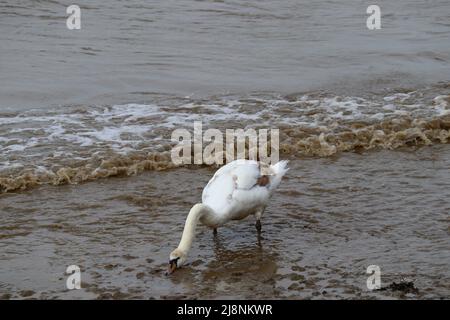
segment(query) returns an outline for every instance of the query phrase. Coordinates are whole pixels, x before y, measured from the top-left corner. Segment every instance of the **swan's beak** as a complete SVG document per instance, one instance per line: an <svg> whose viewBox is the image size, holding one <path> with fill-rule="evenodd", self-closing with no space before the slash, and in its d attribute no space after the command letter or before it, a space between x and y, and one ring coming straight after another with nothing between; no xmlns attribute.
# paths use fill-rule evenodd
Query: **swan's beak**
<svg viewBox="0 0 450 320"><path fill-rule="evenodd" d="M177 267L177 263L176 260L171 260L169 263L168 268L166 272L166 275L170 275L171 274L175 271Z"/></svg>

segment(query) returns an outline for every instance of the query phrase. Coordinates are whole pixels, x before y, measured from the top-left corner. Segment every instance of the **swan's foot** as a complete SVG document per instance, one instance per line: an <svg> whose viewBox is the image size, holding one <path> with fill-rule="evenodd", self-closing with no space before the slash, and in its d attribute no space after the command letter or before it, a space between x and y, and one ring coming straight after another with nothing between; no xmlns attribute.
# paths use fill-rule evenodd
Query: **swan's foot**
<svg viewBox="0 0 450 320"><path fill-rule="evenodd" d="M217 228L214 228L213 230L213 234L216 235L217 235L218 231L217 233Z"/></svg>
<svg viewBox="0 0 450 320"><path fill-rule="evenodd" d="M256 220L256 222L255 226L258 232L261 232L261 227L262 229L261 222L258 218L258 220Z"/></svg>

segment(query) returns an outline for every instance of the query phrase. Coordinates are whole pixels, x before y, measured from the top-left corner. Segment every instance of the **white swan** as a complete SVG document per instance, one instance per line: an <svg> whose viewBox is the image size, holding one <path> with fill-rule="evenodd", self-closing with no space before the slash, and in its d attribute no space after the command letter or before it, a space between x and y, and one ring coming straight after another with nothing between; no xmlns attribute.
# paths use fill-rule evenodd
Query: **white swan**
<svg viewBox="0 0 450 320"><path fill-rule="evenodd" d="M217 232L216 228L224 224L230 220L239 220L244 218L253 213L256 219L256 227L259 233L261 229L260 220L263 212L268 203L271 196L280 183L282 178L288 170L287 165L288 161L282 161L270 166L263 164L253 160L236 160L218 169L212 178L205 187L202 194L202 203L198 203L193 206L188 215L180 242L178 246L170 255L169 265L167 273L169 274L186 262L187 256L195 236L195 230L199 221L203 224L214 229L215 234Z"/></svg>

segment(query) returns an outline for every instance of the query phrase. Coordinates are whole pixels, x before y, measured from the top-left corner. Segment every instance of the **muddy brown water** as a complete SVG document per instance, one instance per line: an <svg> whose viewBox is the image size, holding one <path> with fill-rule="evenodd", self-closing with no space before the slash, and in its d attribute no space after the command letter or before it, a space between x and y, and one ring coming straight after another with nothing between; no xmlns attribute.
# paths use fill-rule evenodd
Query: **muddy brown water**
<svg viewBox="0 0 450 320"><path fill-rule="evenodd" d="M382 30L367 30L367 3L359 0L275 1L183 1L121 1L77 0L82 12L82 30L66 29L66 1L5 0L0 2L0 221L0 299L101 298L287 298L291 299L352 298L450 298L449 186L450 150L450 83L449 0L439 0L377 1L382 13ZM170 251L177 246L189 207L200 200L201 191L215 170L210 167L175 168L168 154L173 146L169 140L174 129L187 128L191 133L194 121L202 121L204 129L279 128L281 157L291 159L291 170L265 212L262 235L258 239L252 219L227 224L214 239L211 230L200 228L188 264L170 277L163 276ZM380 266L383 286L392 288L404 278L418 289L408 293L400 290L369 291L366 286L368 265ZM81 266L82 290L67 290L65 269L70 265Z"/></svg>
<svg viewBox="0 0 450 320"><path fill-rule="evenodd" d="M328 158L291 160L291 169L264 213L262 235L258 237L252 219L229 223L218 230L217 238L207 227L200 227L187 265L168 277L164 273L169 253L178 244L186 216L191 206L200 200L202 188L214 172L214 168L180 168L162 172L152 171L135 176L104 179L78 185L50 186L46 185L27 191L0 195L1 229L0 254L0 298L102 298L130 298L141 299L164 298L257 298L319 299L330 298L402 298L437 299L450 297L450 218L450 145L435 145L414 150L410 149L372 151L364 153L344 153ZM379 292L368 291L366 267L377 264L381 270L382 286L408 279L419 290L415 293L387 290ZM75 264L81 268L81 290L66 289L66 267Z"/></svg>

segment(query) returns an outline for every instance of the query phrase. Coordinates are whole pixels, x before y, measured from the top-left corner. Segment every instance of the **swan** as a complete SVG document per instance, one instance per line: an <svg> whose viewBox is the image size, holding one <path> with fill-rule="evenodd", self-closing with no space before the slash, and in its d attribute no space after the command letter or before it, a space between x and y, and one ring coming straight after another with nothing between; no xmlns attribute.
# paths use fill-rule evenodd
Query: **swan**
<svg viewBox="0 0 450 320"><path fill-rule="evenodd" d="M261 217L269 201L270 197L279 185L283 177L289 169L287 167L288 161L284 160L273 165L269 165L253 160L235 160L218 169L203 190L202 197L202 203L195 204L191 209L187 217L181 239L177 248L170 253L167 274L170 274L186 262L188 254L194 240L196 227L199 222L213 229L216 235L218 227L231 220L240 220L252 214L256 217L256 231L261 232Z"/></svg>

